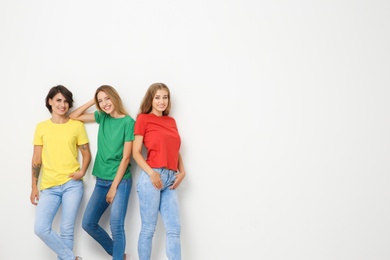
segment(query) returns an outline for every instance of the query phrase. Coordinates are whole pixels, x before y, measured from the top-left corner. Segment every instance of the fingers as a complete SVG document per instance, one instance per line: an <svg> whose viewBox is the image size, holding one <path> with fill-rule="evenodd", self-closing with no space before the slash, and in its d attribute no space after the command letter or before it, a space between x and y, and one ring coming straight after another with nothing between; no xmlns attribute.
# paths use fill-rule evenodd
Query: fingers
<svg viewBox="0 0 390 260"><path fill-rule="evenodd" d="M35 195L35 197L31 197L30 200L33 205L37 205L38 203L38 199Z"/></svg>
<svg viewBox="0 0 390 260"><path fill-rule="evenodd" d="M171 190L172 188L172 190L177 188L179 185L180 183L181 182L177 180L179 179L176 179L170 188Z"/></svg>
<svg viewBox="0 0 390 260"><path fill-rule="evenodd" d="M155 188L157 189L161 189L162 187L162 181L160 180L152 183Z"/></svg>
<svg viewBox="0 0 390 260"><path fill-rule="evenodd" d="M109 196L106 197L106 201L109 205L110 204L113 202L113 198Z"/></svg>
<svg viewBox="0 0 390 260"><path fill-rule="evenodd" d="M68 177L73 179L74 180L78 180L82 178L83 176L83 175L77 172L74 173L69 175Z"/></svg>

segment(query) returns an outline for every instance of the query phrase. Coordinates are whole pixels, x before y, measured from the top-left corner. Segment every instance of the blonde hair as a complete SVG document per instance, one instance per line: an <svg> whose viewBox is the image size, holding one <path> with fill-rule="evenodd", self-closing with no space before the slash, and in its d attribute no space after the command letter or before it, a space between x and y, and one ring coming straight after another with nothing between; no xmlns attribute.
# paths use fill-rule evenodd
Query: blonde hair
<svg viewBox="0 0 390 260"><path fill-rule="evenodd" d="M168 116L170 111L171 106L170 97L170 92L168 87L163 83L153 83L148 89L141 103L139 111L139 114L149 114L152 110L152 104L154 97L158 90L166 90L168 94L168 103L167 107L163 112L163 116Z"/></svg>
<svg viewBox="0 0 390 260"><path fill-rule="evenodd" d="M101 113L102 111L102 110L99 105L98 97L97 97L99 92L104 92L107 94L114 106L116 111L120 114L128 115L128 113L125 108L121 99L118 93L112 86L106 85L102 85L96 90L94 98L96 107Z"/></svg>

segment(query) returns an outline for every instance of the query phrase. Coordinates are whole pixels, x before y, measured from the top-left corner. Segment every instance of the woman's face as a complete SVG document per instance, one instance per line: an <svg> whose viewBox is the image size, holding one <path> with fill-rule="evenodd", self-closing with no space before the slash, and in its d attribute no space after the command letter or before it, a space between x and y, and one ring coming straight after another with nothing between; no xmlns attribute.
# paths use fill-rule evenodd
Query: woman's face
<svg viewBox="0 0 390 260"><path fill-rule="evenodd" d="M168 92L165 90L157 90L152 102L152 113L159 116L162 116L163 113L166 109L169 103Z"/></svg>
<svg viewBox="0 0 390 260"><path fill-rule="evenodd" d="M57 93L52 99L49 99L49 105L51 106L52 110L52 114L63 116L68 112L69 108L69 104L65 97L61 93Z"/></svg>
<svg viewBox="0 0 390 260"><path fill-rule="evenodd" d="M101 110L108 114L112 114L115 110L115 108L111 101L110 97L105 93L106 92L101 91L99 93L98 91L97 97L98 103Z"/></svg>

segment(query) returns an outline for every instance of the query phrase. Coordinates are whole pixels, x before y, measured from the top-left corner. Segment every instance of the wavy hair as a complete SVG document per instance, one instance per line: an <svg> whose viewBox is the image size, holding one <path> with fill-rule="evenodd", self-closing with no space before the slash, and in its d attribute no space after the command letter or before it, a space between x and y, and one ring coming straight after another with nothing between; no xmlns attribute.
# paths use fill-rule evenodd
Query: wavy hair
<svg viewBox="0 0 390 260"><path fill-rule="evenodd" d="M139 111L139 114L149 114L152 110L152 104L154 97L158 90L166 90L168 94L168 103L167 107L163 112L163 116L168 116L170 111L171 106L170 97L170 91L168 87L163 83L153 83L148 89L141 103Z"/></svg>
<svg viewBox="0 0 390 260"><path fill-rule="evenodd" d="M95 92L95 97L94 95L95 104L96 108L101 112L103 112L99 105L98 99L97 97L99 92L104 92L107 94L114 106L116 111L120 114L128 115L128 113L125 108L121 99L118 93L112 86L108 85L101 85Z"/></svg>

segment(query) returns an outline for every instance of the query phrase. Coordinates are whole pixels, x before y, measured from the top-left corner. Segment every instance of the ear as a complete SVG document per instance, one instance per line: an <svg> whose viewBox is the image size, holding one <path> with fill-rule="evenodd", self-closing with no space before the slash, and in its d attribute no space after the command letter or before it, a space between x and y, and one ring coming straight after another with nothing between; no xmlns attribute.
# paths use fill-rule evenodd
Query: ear
<svg viewBox="0 0 390 260"><path fill-rule="evenodd" d="M52 106L52 99L50 97L48 100L49 105Z"/></svg>

